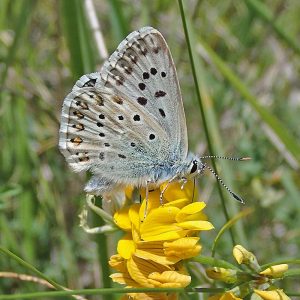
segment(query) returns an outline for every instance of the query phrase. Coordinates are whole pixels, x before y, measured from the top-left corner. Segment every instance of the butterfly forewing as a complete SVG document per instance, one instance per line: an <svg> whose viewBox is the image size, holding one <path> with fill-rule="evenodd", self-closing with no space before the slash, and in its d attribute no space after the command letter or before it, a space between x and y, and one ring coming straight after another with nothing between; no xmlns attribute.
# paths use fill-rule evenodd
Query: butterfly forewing
<svg viewBox="0 0 300 300"><path fill-rule="evenodd" d="M174 64L168 47L162 35L156 29L149 27L145 27L130 34L119 46L104 65L100 72L100 74L105 86L110 87L116 94L121 93L125 94L133 101L146 110L150 117L157 120L168 134L171 146L168 150L168 154L165 154L169 159L182 160L187 156L187 140L186 123L179 85Z"/></svg>

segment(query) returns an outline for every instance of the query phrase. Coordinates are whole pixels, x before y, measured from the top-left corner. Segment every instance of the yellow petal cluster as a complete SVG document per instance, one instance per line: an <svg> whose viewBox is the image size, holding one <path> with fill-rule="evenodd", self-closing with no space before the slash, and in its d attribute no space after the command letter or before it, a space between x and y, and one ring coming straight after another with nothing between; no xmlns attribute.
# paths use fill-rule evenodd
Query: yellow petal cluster
<svg viewBox="0 0 300 300"><path fill-rule="evenodd" d="M187 273L182 263L185 259L191 258L199 254L201 247L198 235L200 231L213 229L213 225L207 221L207 216L202 212L205 207L205 203L201 202L193 202L194 187L192 182L188 182L183 189L179 183L174 183L170 184L163 195L163 206L160 202L160 195L165 186L165 183L159 188L149 193L147 201L145 198L145 192L141 192L144 198L142 204L133 204L116 212L113 217L116 225L125 231L125 235L119 240L117 248L118 254L112 256L109 262L110 266L119 272L111 275L112 281L131 287L145 287L149 288L164 287L185 287L190 284L191 278ZM163 293L155 293L137 294L127 294L130 299L176 299L176 295Z"/></svg>

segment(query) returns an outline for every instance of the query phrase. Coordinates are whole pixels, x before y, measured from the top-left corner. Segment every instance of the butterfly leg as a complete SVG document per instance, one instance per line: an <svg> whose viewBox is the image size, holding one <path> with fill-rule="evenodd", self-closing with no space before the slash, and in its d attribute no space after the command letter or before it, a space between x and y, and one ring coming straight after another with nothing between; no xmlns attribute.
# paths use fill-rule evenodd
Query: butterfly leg
<svg viewBox="0 0 300 300"><path fill-rule="evenodd" d="M186 177L182 177L183 178L180 178L181 185L181 189L182 191L187 182L188 181Z"/></svg>
<svg viewBox="0 0 300 300"><path fill-rule="evenodd" d="M147 214L148 208L149 192L149 184L153 183L151 182L153 181L147 180L145 186L145 203L144 218L145 218Z"/></svg>
<svg viewBox="0 0 300 300"><path fill-rule="evenodd" d="M160 197L160 204L163 205L163 195L167 189L170 184L171 183L178 178L178 175L177 174L170 179L168 181L166 185L161 192Z"/></svg>

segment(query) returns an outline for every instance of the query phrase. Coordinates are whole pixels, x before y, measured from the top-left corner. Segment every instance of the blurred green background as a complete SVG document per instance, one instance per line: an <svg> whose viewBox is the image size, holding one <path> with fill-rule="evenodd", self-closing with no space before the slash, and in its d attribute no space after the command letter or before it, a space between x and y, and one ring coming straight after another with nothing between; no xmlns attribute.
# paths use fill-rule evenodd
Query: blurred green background
<svg viewBox="0 0 300 300"><path fill-rule="evenodd" d="M211 148L208 145L198 101L177 1L165 0L148 1L94 0L95 9L108 53L112 53L125 36L132 31L147 25L153 26L162 32L170 47L177 69L186 111L190 150L203 155L212 154L253 157L251 162L216 162L220 176L236 192L246 200L246 205L240 205L223 191L228 218L248 207L255 210L236 225L232 234L236 243L241 243L256 254L261 264L300 255L300 178L299 174L300 158L300 87L299 83L300 55L300 0L265 0L221 0L184 1L187 21L190 33L203 110ZM85 199L83 188L87 178L85 174L75 174L68 167L57 146L61 107L64 98L81 75L99 70L103 62L103 56L98 50L91 27L91 11L83 0L51 0L43 1L21 0L0 0L0 135L0 245L10 250L62 285L73 289L109 286L107 257L116 252L115 244L118 234L103 236L88 236L79 226L79 215ZM198 180L201 198L208 203L206 212L217 230L202 235L203 253L208 255L217 232L226 221L226 214L218 192L216 180L209 173ZM0 293L18 293L46 289L38 284L7 278L0 278ZM0 271L31 274L26 268L4 254L0 254ZM220 240L216 250L216 257L231 260L232 239L227 232ZM299 286L290 279L284 283L286 289L299 292ZM196 284L206 284L206 279L198 278ZM93 222L99 226L100 219Z"/></svg>

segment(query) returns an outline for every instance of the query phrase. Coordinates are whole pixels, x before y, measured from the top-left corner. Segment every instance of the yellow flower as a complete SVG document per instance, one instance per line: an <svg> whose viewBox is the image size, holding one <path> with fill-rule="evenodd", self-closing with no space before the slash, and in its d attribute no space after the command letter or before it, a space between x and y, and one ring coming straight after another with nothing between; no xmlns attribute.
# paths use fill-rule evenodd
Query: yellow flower
<svg viewBox="0 0 300 300"><path fill-rule="evenodd" d="M200 238L194 235L198 235L199 231L212 229L213 225L207 221L207 216L202 212L206 205L202 202L195 202L191 203L193 194L198 195L193 191L194 187L193 182L188 182L182 190L180 183L172 183L165 191L163 197L163 205L161 205L160 195L165 185L149 193L148 202L144 199L142 204L133 204L126 208L121 209L114 214L114 221L120 228L126 232L123 238L119 240L117 248L118 254L111 257L109 264L119 272L111 275L112 280L128 287L185 287L190 284L191 278L183 267L181 262L185 259L191 258L199 254L201 247L199 243ZM176 299L176 295L163 293L149 293L145 294L129 294L134 299ZM141 193L145 197L145 192Z"/></svg>
<svg viewBox="0 0 300 300"><path fill-rule="evenodd" d="M290 300L290 298L282 291L284 290L279 289L267 291L256 290L256 289L253 291L263 299L266 300Z"/></svg>

